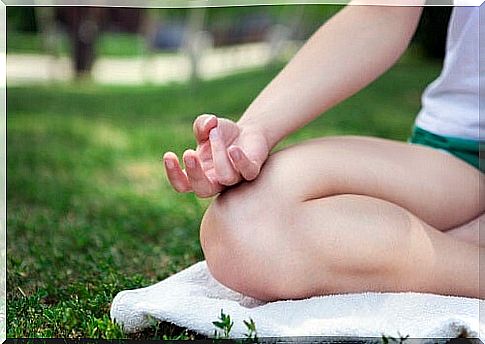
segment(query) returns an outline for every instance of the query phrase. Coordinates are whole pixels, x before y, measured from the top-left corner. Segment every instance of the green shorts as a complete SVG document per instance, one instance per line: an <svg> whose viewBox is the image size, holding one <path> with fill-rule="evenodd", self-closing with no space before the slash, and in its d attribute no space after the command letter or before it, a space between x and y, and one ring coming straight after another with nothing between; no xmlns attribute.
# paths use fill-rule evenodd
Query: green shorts
<svg viewBox="0 0 485 344"><path fill-rule="evenodd" d="M485 172L485 141L478 141L437 135L416 126L413 129L411 138L409 140L410 143L419 144L446 151L447 152L463 160L483 172Z"/></svg>

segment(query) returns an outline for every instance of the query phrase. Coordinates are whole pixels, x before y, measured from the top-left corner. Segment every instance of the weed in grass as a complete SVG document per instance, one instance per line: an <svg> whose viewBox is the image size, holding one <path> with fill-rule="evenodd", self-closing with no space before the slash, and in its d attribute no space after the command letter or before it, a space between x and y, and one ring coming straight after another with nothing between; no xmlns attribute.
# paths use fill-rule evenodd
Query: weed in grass
<svg viewBox="0 0 485 344"><path fill-rule="evenodd" d="M154 318L155 317L148 316L148 320L151 325L145 330L131 335L130 338L138 340L142 339L161 340L185 340L206 339L206 337L196 333L167 322L162 322Z"/></svg>
<svg viewBox="0 0 485 344"><path fill-rule="evenodd" d="M403 336L398 332L398 334L399 338L394 338L396 337L382 335L381 340L382 344L389 344L392 342L398 344L402 344L407 340L409 339L409 335Z"/></svg>
<svg viewBox="0 0 485 344"><path fill-rule="evenodd" d="M257 334L256 325L252 318L248 318L250 319L247 321L245 320L243 321L248 331L245 335L249 341L257 342L258 340Z"/></svg>
<svg viewBox="0 0 485 344"><path fill-rule="evenodd" d="M226 339L230 338L230 333L234 324L234 323L231 319L230 315L224 313L222 309L221 310L218 320L213 322L213 325L217 328L214 332L214 339ZM248 331L244 334L246 338L243 342L258 342L257 332L255 323L253 319L249 317L249 320L242 320Z"/></svg>
<svg viewBox="0 0 485 344"><path fill-rule="evenodd" d="M230 315L225 314L221 308L221 311L218 320L213 322L213 324L218 330L214 330L214 337L220 339L228 339L230 335L230 332L234 324L231 320Z"/></svg>

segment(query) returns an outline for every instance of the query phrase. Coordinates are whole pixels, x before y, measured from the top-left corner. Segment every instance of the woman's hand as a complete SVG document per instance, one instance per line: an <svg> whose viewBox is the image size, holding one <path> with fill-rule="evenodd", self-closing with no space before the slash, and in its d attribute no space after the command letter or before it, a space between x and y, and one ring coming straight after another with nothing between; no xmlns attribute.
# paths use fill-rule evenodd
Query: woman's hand
<svg viewBox="0 0 485 344"><path fill-rule="evenodd" d="M228 186L233 185L243 180L252 180L257 177L264 162L267 158L270 150L266 139L260 130L250 127L244 127L228 119L219 118L214 115L201 115L194 122L193 128L197 143L197 150L186 150L183 155L185 170L182 170L177 157L173 152L166 152L163 158L168 179L177 192L193 192L200 197L210 197L218 193Z"/></svg>

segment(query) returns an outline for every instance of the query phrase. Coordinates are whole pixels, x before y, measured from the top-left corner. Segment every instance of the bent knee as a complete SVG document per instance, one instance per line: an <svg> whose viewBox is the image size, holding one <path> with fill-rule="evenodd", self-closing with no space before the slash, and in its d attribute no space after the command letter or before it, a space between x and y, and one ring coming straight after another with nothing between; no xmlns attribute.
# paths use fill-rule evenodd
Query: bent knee
<svg viewBox="0 0 485 344"><path fill-rule="evenodd" d="M209 269L214 277L221 283L228 287L241 293L262 300L272 300L285 298L285 284L280 282L282 277L286 275L285 257L291 250L291 244L288 238L288 226L291 222L292 213L288 208L289 199L283 200L277 192L261 180L257 182L244 183L229 190L219 195L208 208L201 223L200 238L202 247Z"/></svg>
<svg viewBox="0 0 485 344"><path fill-rule="evenodd" d="M261 199L246 198L245 192L239 193L233 189L229 192L217 197L207 210L202 221L200 236L202 247L208 267L214 278L224 285L243 294L262 300L270 301L284 299L297 299L319 294L329 293L334 291L329 284L333 279L330 275L333 269L325 266L325 262L332 263L336 257L323 257L319 260L315 260L314 254L308 251L310 238L302 230L298 207L295 201L291 210L282 206L273 208L269 205L261 205Z"/></svg>
<svg viewBox="0 0 485 344"><path fill-rule="evenodd" d="M366 250L359 241L346 236L346 231L341 228L323 223L318 223L319 233L314 232L315 223L306 221L310 210L302 210L309 205L293 204L293 211L282 207L271 209L269 205L261 205L261 199L247 198L246 191L235 188L215 199L206 212L201 225L201 243L208 266L214 278L224 285L243 294L262 300L294 299L331 293L355 291L355 280L361 286L367 285L370 291L383 276L395 275L389 268L394 264L379 253L384 250ZM340 242L339 250L331 244ZM345 197L340 197L341 201L345 202Z"/></svg>

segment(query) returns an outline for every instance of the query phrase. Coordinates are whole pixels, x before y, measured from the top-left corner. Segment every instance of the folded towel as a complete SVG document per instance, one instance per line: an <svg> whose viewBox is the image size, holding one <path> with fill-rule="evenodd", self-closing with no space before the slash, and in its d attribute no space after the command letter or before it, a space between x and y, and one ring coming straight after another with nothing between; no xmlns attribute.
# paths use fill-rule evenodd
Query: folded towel
<svg viewBox="0 0 485 344"><path fill-rule="evenodd" d="M222 309L224 313L229 315L234 324L230 334L232 338L242 338L248 331L244 320L254 319L259 337L319 336L338 336L379 337L383 335L396 337L408 335L412 338L450 338L464 336L485 339L484 332L480 332L479 308L484 306L483 301L477 299L414 293L367 293L321 296L300 300L290 300L265 303L231 290L217 282L208 271L206 263L202 261L149 287L123 291L117 294L112 303L111 310L111 318L122 326L127 334L139 331L150 326L150 318L169 322L208 336L214 335L215 326L211 323L217 320Z"/></svg>

